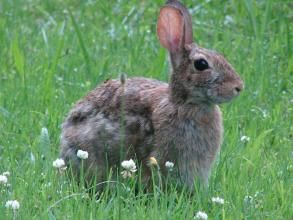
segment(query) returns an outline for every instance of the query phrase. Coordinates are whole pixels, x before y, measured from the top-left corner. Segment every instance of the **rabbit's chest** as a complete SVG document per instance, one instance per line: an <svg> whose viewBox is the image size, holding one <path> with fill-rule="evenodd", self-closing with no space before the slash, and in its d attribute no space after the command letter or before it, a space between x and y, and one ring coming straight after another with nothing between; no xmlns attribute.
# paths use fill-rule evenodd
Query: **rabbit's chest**
<svg viewBox="0 0 293 220"><path fill-rule="evenodd" d="M219 138L220 138L220 134L217 128L218 127L213 126L213 125L208 127L203 125L204 124L200 121L196 120L187 120L183 122L179 122L176 127L175 125L174 127L177 131L178 135L176 135L174 142L179 150L183 149L185 150L196 151L198 152L206 150L213 148L216 143L212 140ZM211 123L214 124L216 123Z"/></svg>
<svg viewBox="0 0 293 220"><path fill-rule="evenodd" d="M195 112L180 111L167 104L161 107L156 113L153 119L155 131L155 137L158 154L166 160L175 161L180 160L179 158L186 161L194 161L194 158L207 157L214 157L220 147L222 136L222 122L220 109L216 106L208 111L204 110ZM166 112L170 112L167 116Z"/></svg>
<svg viewBox="0 0 293 220"><path fill-rule="evenodd" d="M222 123L220 117L211 118L203 117L192 119L187 119L183 121L174 121L172 126L172 135L168 136L169 155L170 159L175 160L180 158L185 161L189 160L193 160L192 158L210 157L214 157L218 150L220 146L222 138Z"/></svg>

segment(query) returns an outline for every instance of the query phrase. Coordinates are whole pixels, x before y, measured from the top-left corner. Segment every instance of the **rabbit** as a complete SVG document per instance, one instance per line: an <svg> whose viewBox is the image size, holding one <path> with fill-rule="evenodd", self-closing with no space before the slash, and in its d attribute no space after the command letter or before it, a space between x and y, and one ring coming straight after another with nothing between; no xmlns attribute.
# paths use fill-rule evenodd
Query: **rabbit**
<svg viewBox="0 0 293 220"><path fill-rule="evenodd" d="M109 80L97 87L77 103L70 112L62 125L61 144L61 156L77 176L80 172L82 161L76 154L79 149L89 152L89 158L83 161L83 169L86 174L85 179L96 178L97 183L106 180L110 168L115 169L119 168L121 161L125 159L135 158L141 166L143 179L146 183L150 179L151 171L149 161L151 157L155 158L163 176L167 174L166 161L173 162L178 172L178 178L183 185L192 190L197 179L204 185L208 185L209 174L213 163L222 143L223 129L221 112L218 105L229 101L238 96L243 89L244 83L228 61L220 54L214 51L203 48L193 42L193 37L191 16L183 4L176 0L169 0L160 10L157 25L157 34L161 45L168 50L172 68L168 84L157 80L140 77L125 79Z"/></svg>

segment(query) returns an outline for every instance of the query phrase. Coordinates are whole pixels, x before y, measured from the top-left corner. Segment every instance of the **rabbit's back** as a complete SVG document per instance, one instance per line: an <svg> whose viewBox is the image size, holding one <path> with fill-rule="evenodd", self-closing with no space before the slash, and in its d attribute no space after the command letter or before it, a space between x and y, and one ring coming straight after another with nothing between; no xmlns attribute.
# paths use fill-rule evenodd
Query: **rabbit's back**
<svg viewBox="0 0 293 220"><path fill-rule="evenodd" d="M152 149L154 138L154 133L151 118L152 110L153 106L168 94L168 84L156 80L143 78L134 78L126 80L124 84L117 80L110 80L106 82L92 91L84 98L77 103L71 111L62 126L61 149L61 156L68 162L72 163L74 169L79 169L80 161L75 154L79 149L84 150L89 152L89 158L85 163L87 170L94 169L98 167L102 170L104 166L113 166L118 165L121 159L137 158L141 161L146 160ZM158 89L160 93L158 97Z"/></svg>

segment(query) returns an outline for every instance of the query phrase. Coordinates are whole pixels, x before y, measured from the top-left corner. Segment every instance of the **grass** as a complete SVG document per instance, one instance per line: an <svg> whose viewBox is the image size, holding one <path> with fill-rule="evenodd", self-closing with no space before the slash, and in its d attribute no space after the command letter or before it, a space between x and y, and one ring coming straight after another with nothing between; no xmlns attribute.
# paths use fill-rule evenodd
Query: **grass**
<svg viewBox="0 0 293 220"><path fill-rule="evenodd" d="M106 192L98 201L84 193L84 189L71 182L64 176L60 176L52 166L52 161L58 157L60 125L73 104L99 83L108 78L117 78L119 73L126 72L129 78L136 75L155 78L166 81L168 77L167 52L160 47L156 35L156 17L163 0L97 1L1 0L0 5L0 173L8 170L12 173L8 178L10 187L0 186L0 216L6 219L107 219L192 219L198 210L206 211L210 219L293 219L293 125L293 108L292 3L288 0L281 1L267 0L230 0L225 2L197 0L184 1L192 11L195 37L197 43L205 47L213 48L223 53L235 67L245 82L246 87L242 95L233 102L222 106L224 118L225 136L221 152L214 166L208 190L198 190L190 197L186 192L170 188L169 192L156 192L151 195L142 193L134 194L132 183L124 182L129 191L119 186L117 190ZM16 198L20 203L20 208L14 217L12 211L5 208L5 201ZM219 196L225 199L225 205L216 205L210 202L212 196ZM250 142L243 142L239 139L244 135L250 137Z"/></svg>

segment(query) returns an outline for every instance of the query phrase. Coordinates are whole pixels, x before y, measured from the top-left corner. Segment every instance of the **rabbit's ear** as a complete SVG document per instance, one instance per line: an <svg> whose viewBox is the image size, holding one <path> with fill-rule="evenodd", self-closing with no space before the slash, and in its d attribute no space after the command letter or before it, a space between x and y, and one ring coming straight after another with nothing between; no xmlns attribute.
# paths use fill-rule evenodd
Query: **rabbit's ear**
<svg viewBox="0 0 293 220"><path fill-rule="evenodd" d="M157 28L157 32L161 45L169 50L172 60L180 54L184 48L186 44L192 44L192 26L191 17L188 11L181 3L176 0L169 0L165 6L161 8L158 20Z"/></svg>

